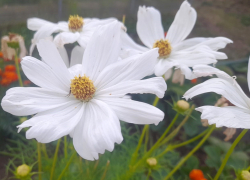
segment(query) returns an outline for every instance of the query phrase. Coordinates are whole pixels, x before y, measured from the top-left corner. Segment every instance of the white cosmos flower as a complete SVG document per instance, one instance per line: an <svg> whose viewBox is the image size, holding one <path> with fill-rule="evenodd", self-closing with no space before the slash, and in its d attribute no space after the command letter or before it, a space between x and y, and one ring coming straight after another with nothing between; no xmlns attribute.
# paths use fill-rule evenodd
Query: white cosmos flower
<svg viewBox="0 0 250 180"><path fill-rule="evenodd" d="M161 20L161 15L159 11L152 7L139 7L137 25L137 32L140 39L146 47L141 46L133 42L133 40L124 32L122 35L123 42L122 47L123 51L121 56L125 57L143 52L144 52L155 47L159 47L159 53L158 62L155 68L155 75L160 76L164 75L169 77L170 72L173 66L180 69L187 79L191 79L196 78L189 67L200 64L209 64L216 63L218 59L226 59L227 57L225 53L217 52L217 50L225 47L229 43L233 43L230 39L222 37L210 38L193 38L185 40L192 30L195 24L197 15L195 9L186 1L184 1L177 13L174 20L169 29L166 36L164 36L164 32Z"/></svg>
<svg viewBox="0 0 250 180"><path fill-rule="evenodd" d="M231 102L234 106L219 107L213 106L204 106L196 108L196 110L201 112L201 119L207 119L209 124L216 124L217 127L225 126L229 128L241 128L250 129L250 100L243 91L236 81L235 78L230 76L224 72L212 67L205 65L199 65L194 67L194 73L198 76L206 76L215 74L219 78L213 78L206 81L200 84L195 86L187 91L184 95L184 98L189 99L200 94L210 92L214 92L221 95ZM248 69L248 85L250 85L250 74Z"/></svg>
<svg viewBox="0 0 250 180"><path fill-rule="evenodd" d="M107 24L116 20L115 18L100 19L94 18L83 18L79 16L70 16L68 22L65 21L61 21L57 23L53 23L39 18L29 18L27 21L27 28L33 31L36 31L32 40L32 44L30 48L30 53L31 55L36 44L40 39L44 39L50 36L54 33L59 33L55 36L54 41L57 46L57 47L61 47L65 44L77 42L84 48L85 48L93 33L96 29L98 26Z"/></svg>
<svg viewBox="0 0 250 180"><path fill-rule="evenodd" d="M152 74L158 49L154 49L143 54L128 58L121 61L117 61L120 50L120 26L118 22L113 22L108 25L100 26L94 33L88 45L85 50L82 60L82 64L75 65L68 69L62 59L56 47L52 42L44 40L40 40L37 46L39 53L43 60L41 61L29 56L25 57L21 63L24 72L29 79L39 87L18 87L8 90L1 104L4 110L14 115L23 116L37 114L17 127L20 130L25 127L30 127L26 134L27 139L35 138L42 143L48 143L56 140L66 135L70 134L73 139L74 146L79 155L86 159L91 160L98 159L98 153L104 153L105 150L112 151L114 148L114 143L121 143L123 139L119 119L126 122L138 124L157 124L164 119L164 113L156 107L142 102L138 102L127 98L122 98L129 93L147 93L156 94L159 98L163 97L167 87L163 77L158 77L142 80L147 75Z"/></svg>

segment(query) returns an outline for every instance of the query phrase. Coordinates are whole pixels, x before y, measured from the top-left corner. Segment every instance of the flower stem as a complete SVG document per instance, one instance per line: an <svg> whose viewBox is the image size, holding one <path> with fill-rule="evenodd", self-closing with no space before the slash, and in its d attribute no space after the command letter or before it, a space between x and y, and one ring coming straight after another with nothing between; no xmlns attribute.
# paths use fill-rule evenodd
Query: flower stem
<svg viewBox="0 0 250 180"><path fill-rule="evenodd" d="M200 134L191 139L179 144L173 145L171 147L171 145L166 148L162 153L157 156L156 155L156 159L159 159L160 158L169 151L173 150L180 147L184 146L193 142L197 140L205 135L209 129L209 128L207 129Z"/></svg>
<svg viewBox="0 0 250 180"><path fill-rule="evenodd" d="M37 142L37 146L38 160L38 179L41 180L42 180L42 176L41 172L42 172L41 157L41 149L40 144L41 143Z"/></svg>
<svg viewBox="0 0 250 180"><path fill-rule="evenodd" d="M163 145L170 140L175 137L175 136L179 131L184 124L186 123L190 116L194 108L194 104L190 109L187 115L186 116L179 125L178 125L176 129L174 130L163 140L162 141L159 146Z"/></svg>
<svg viewBox="0 0 250 180"><path fill-rule="evenodd" d="M16 70L18 77L20 87L23 87L23 84L20 72L19 64L17 54L16 52L15 54L15 62ZM15 51L17 52L17 50Z"/></svg>
<svg viewBox="0 0 250 180"><path fill-rule="evenodd" d="M42 150L44 154L44 156L48 159L49 158L47 153L46 146L45 144L41 144L42 146Z"/></svg>
<svg viewBox="0 0 250 180"><path fill-rule="evenodd" d="M72 161L76 154L76 152L74 152L71 156L65 167L58 178L58 180L60 180L64 177L63 176L68 169Z"/></svg>
<svg viewBox="0 0 250 180"><path fill-rule="evenodd" d="M67 136L64 136L64 155L66 159L67 157Z"/></svg>
<svg viewBox="0 0 250 180"><path fill-rule="evenodd" d="M150 177L152 172L150 168L147 175L147 179L145 180L149 180Z"/></svg>
<svg viewBox="0 0 250 180"><path fill-rule="evenodd" d="M145 125L144 127L141 135L136 149L132 156L130 165L134 164L135 160L136 161L138 154L139 151L143 141L144 137L146 133L146 131L150 130L149 129L149 125ZM159 101L159 99L156 95L154 102L153 101L153 106L154 106L156 107ZM147 146L146 142L145 145L146 146Z"/></svg>
<svg viewBox="0 0 250 180"><path fill-rule="evenodd" d="M107 171L110 164L110 161L108 159L106 166L102 177L101 180L104 180L106 176Z"/></svg>
<svg viewBox="0 0 250 180"><path fill-rule="evenodd" d="M248 130L249 129L244 129L235 140L228 151L218 171L216 175L215 176L214 180L218 180L218 179L220 176L230 156L234 150L234 149L239 142L246 133Z"/></svg>
<svg viewBox="0 0 250 180"><path fill-rule="evenodd" d="M53 163L50 176L50 180L53 180L54 170L55 172L55 167L58 155L59 148L60 144L61 138L60 138L57 143L57 144L54 156L53 161Z"/></svg>
<svg viewBox="0 0 250 180"><path fill-rule="evenodd" d="M210 129L200 142L196 145L194 149L187 154L184 158L179 161L179 162L175 167L164 179L165 180L167 180L172 177L173 174L187 161L189 157L195 153L203 144L208 138L211 134L215 128L215 126L212 126Z"/></svg>

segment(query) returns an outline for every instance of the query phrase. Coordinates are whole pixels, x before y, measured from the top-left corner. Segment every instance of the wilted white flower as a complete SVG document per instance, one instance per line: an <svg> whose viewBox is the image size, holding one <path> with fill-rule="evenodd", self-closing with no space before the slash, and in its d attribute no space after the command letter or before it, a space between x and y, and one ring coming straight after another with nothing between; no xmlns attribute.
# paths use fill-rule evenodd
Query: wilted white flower
<svg viewBox="0 0 250 180"><path fill-rule="evenodd" d="M180 69L187 79L194 79L195 77L190 68L199 64L209 64L216 63L218 59L227 59L226 53L218 52L216 51L225 47L229 43L233 43L230 39L222 37L210 38L193 38L185 40L192 30L195 24L197 16L195 9L186 1L184 1L177 13L174 20L169 29L165 37L163 27L162 25L160 12L156 9L152 7L139 7L137 25L137 32L140 39L146 47L141 46L133 42L126 33L122 34L123 43L122 47L123 49L122 56L124 57L144 52L150 49L158 47L159 51L158 62L155 68L155 75L160 76L164 75L169 78L171 76L173 67ZM178 82L182 83L183 79L183 76L178 76L179 78Z"/></svg>
<svg viewBox="0 0 250 180"><path fill-rule="evenodd" d="M28 29L35 31L36 31L32 40L32 44L30 48L30 53L31 55L36 44L40 39L44 39L50 36L54 33L59 33L55 36L54 41L57 46L57 47L61 47L65 44L77 42L84 48L85 48L93 33L96 29L98 26L103 25L110 23L116 19L114 18L101 19L93 18L83 18L77 15L73 16L70 16L68 22L64 21L61 21L57 23L53 23L39 18L29 18L27 21L27 25ZM121 26L122 28L122 23Z"/></svg>
<svg viewBox="0 0 250 180"><path fill-rule="evenodd" d="M204 106L196 108L196 110L201 112L201 119L207 119L209 124L216 124L216 127L220 127L225 126L231 128L239 128L250 129L250 100L243 91L236 81L235 78L230 76L224 72L212 67L205 65L199 65L194 67L194 72L198 77L202 76L206 76L215 74L219 78L213 78L206 81L200 84L195 86L187 91L184 95L185 98L188 99L201 94L209 92L214 92L223 96L231 103L235 106L215 107L217 106ZM250 85L250 75L248 70L248 85Z"/></svg>
<svg viewBox="0 0 250 180"><path fill-rule="evenodd" d="M15 43L19 51L19 54L17 55L20 59L24 57L26 55L27 51L25 45L24 38L20 35L12 33L8 33L10 34L7 36L3 36L1 40L1 50L3 54L3 57L4 59L13 60L16 53L17 53L16 50L8 45L10 42L11 44Z"/></svg>
<svg viewBox="0 0 250 180"><path fill-rule="evenodd" d="M90 160L98 159L98 153L102 153L106 150L112 151L114 148L114 143L121 143L123 139L119 119L126 122L138 124L158 124L164 117L164 113L154 106L144 103L135 101L127 98L122 98L129 93L149 93L156 94L159 98L163 97L167 87L163 77L157 77L143 80L139 80L152 73L157 55L157 48L143 54L128 58L121 61L117 61L120 51L120 26L118 22L114 22L107 25L99 27L95 32L85 50L82 60L82 64L76 64L68 69L62 59L56 47L52 42L44 40L40 40L37 46L40 55L44 61L38 60L32 57L25 57L21 63L23 70L26 75L32 82L41 87L18 87L8 90L1 104L4 110L14 115L21 116L36 114L35 116L18 126L20 131L22 128L31 127L26 133L26 139L36 138L40 143L47 143L58 139L66 135L70 134L73 139L73 143L76 150L83 158Z"/></svg>

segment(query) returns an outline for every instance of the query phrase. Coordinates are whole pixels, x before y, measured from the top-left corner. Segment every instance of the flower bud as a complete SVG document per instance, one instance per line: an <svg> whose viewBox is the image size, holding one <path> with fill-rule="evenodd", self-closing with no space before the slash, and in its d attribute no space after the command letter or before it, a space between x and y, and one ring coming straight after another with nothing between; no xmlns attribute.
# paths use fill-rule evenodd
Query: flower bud
<svg viewBox="0 0 250 180"><path fill-rule="evenodd" d="M241 172L241 176L243 180L249 180L250 178L250 172L246 170L244 170Z"/></svg>
<svg viewBox="0 0 250 180"><path fill-rule="evenodd" d="M151 167L153 167L157 165L157 160L155 158L151 157L146 160L147 164Z"/></svg>
<svg viewBox="0 0 250 180"><path fill-rule="evenodd" d="M21 178L28 177L31 170L31 169L28 165L24 164L23 164L19 166L18 165L16 172L16 174L17 178Z"/></svg>
<svg viewBox="0 0 250 180"><path fill-rule="evenodd" d="M180 112L182 113L186 111L190 108L190 106L188 102L184 100L180 100L178 101L177 101L176 105L176 109Z"/></svg>

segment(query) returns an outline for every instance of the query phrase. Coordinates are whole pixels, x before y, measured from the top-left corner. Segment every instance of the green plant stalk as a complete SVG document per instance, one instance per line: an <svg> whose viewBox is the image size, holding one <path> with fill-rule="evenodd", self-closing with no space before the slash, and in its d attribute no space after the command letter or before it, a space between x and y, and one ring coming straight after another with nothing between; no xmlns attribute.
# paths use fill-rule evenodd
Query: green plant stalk
<svg viewBox="0 0 250 180"><path fill-rule="evenodd" d="M190 109L190 110L186 116L182 121L177 127L177 128L170 133L160 144L159 146L161 146L168 142L170 140L175 137L181 128L187 121L189 118L191 114L194 109L194 105L193 104L191 108Z"/></svg>
<svg viewBox="0 0 250 180"><path fill-rule="evenodd" d="M173 174L187 161L189 157L195 153L204 143L208 138L214 130L216 128L214 124L207 133L199 143L195 146L193 150L188 153L184 158L179 161L179 162L175 167L164 179L165 180L167 180L172 177Z"/></svg>
<svg viewBox="0 0 250 180"><path fill-rule="evenodd" d="M69 167L76 154L76 152L74 152L71 156L65 167L61 173L58 178L58 180L61 180L62 179L64 174L65 174Z"/></svg>
<svg viewBox="0 0 250 180"><path fill-rule="evenodd" d="M14 50L16 51L15 56L15 62L16 70L18 77L20 87L23 87L23 84L20 72L19 64L17 54L18 50Z"/></svg>
<svg viewBox="0 0 250 180"><path fill-rule="evenodd" d="M139 151L143 141L144 137L146 133L149 129L149 125L145 125L144 127L141 135L136 149L132 156L131 160L130 165L134 164L135 160L136 161L138 154ZM154 106L156 107L159 101L159 99L156 95L154 102L153 101L153 106ZM147 146L146 142L145 145L146 146Z"/></svg>
<svg viewBox="0 0 250 180"><path fill-rule="evenodd" d="M60 144L61 138L60 138L57 143L57 144L54 156L53 161L51 172L50 176L50 180L53 180L54 170L55 172L55 167L58 155L59 148Z"/></svg>
<svg viewBox="0 0 250 180"><path fill-rule="evenodd" d="M42 146L42 150L44 154L44 156L48 159L49 158L47 153L46 146L45 144L41 144Z"/></svg>
<svg viewBox="0 0 250 180"><path fill-rule="evenodd" d="M40 144L41 143L37 142L37 148L38 158L37 156L38 160L38 171L39 175L38 173L38 179L41 180L42 180L42 171L41 156L41 149Z"/></svg>
<svg viewBox="0 0 250 180"><path fill-rule="evenodd" d="M66 159L67 157L67 153L68 155L67 150L67 136L64 136L64 155Z"/></svg>
<svg viewBox="0 0 250 180"><path fill-rule="evenodd" d="M228 151L219 169L214 178L214 180L218 180L218 179L220 176L230 156L234 150L234 149L239 142L246 133L248 130L249 129L244 129L235 140Z"/></svg>
<svg viewBox="0 0 250 180"><path fill-rule="evenodd" d="M145 139L144 152L147 152L147 147L149 139L149 127L146 131Z"/></svg>
<svg viewBox="0 0 250 180"><path fill-rule="evenodd" d="M152 172L150 168L147 175L147 179L145 180L149 180L150 177Z"/></svg>
<svg viewBox="0 0 250 180"><path fill-rule="evenodd" d="M171 123L162 135L153 146L134 166L132 166L127 174L128 177L127 178L127 179L129 179L128 176L129 178L131 176L141 163L143 163L144 160L151 155L152 152L159 147L159 145L163 139L164 139L166 135L173 125L177 119L179 115L179 113L177 113Z"/></svg>
<svg viewBox="0 0 250 180"><path fill-rule="evenodd" d="M207 129L200 134L191 139L179 144L173 145L166 148L162 153L155 157L157 159L161 158L163 155L170 151L175 149L189 144L199 139L205 135L209 129L209 128Z"/></svg>
<svg viewBox="0 0 250 180"><path fill-rule="evenodd" d="M101 180L104 180L106 176L107 171L110 164L110 161L108 160L103 174Z"/></svg>

